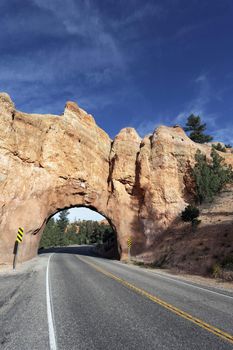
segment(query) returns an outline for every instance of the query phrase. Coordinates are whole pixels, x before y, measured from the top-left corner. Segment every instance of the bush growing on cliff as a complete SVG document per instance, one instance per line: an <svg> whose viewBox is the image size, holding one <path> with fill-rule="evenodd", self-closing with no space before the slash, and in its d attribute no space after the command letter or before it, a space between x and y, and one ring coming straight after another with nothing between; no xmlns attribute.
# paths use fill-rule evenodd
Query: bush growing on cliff
<svg viewBox="0 0 233 350"><path fill-rule="evenodd" d="M188 205L182 212L181 217L184 222L191 222L191 223L193 227L197 226L200 222L201 221L197 219L200 214L200 212L198 208L194 206L190 205Z"/></svg>
<svg viewBox="0 0 233 350"><path fill-rule="evenodd" d="M222 152L226 152L226 147L223 146L219 143L215 145L212 145L213 148L217 150Z"/></svg>
<svg viewBox="0 0 233 350"><path fill-rule="evenodd" d="M220 192L225 185L233 181L233 174L231 166L228 166L222 163L223 159L217 152L214 148L212 148L211 155L211 160L207 161L206 155L202 154L200 150L197 151L195 157L196 163L193 169L193 176L195 181L196 191L196 198L198 203L211 202L216 194Z"/></svg>
<svg viewBox="0 0 233 350"><path fill-rule="evenodd" d="M189 136L192 141L199 143L204 143L212 141L213 137L209 135L204 134L204 132L206 128L206 123L202 124L201 121L200 117L193 114L191 114L188 118L186 123L186 127L183 129L187 132L190 132Z"/></svg>
<svg viewBox="0 0 233 350"><path fill-rule="evenodd" d="M223 268L228 269L233 271L233 255L229 255L225 257L222 262L222 266Z"/></svg>
<svg viewBox="0 0 233 350"><path fill-rule="evenodd" d="M228 255L223 259L221 263L219 262L217 262L213 265L212 270L212 276L215 278L220 278L227 281L233 281L233 255Z"/></svg>

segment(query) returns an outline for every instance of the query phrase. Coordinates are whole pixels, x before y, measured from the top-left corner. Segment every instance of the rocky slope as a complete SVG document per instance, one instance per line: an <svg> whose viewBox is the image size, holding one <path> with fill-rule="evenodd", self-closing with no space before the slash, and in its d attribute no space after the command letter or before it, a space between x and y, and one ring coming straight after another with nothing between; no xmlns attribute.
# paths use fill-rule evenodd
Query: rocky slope
<svg viewBox="0 0 233 350"><path fill-rule="evenodd" d="M194 232L189 223L184 223L179 219L174 221L169 227L154 243L147 253L143 255L143 260L139 256L137 260L150 264L153 260L152 266L159 267L171 268L175 271L185 271L190 273L205 274L213 275L214 268L220 266L226 257L232 257L233 262L233 190L232 186L226 189L215 199L213 203L200 206L201 213L200 217L201 223ZM228 278L223 278L233 281L233 272L231 272ZM220 271L217 277L221 277Z"/></svg>
<svg viewBox="0 0 233 350"><path fill-rule="evenodd" d="M96 124L92 116L88 114L72 102L68 102L62 116L50 115L26 114L16 110L9 96L2 93L0 99L0 263L8 263L12 261L12 251L18 227L23 226L26 234L20 249L21 262L35 256L43 229L49 217L61 209L77 206L84 206L92 208L105 216L116 230L119 248L123 260L127 255L127 238L132 237L132 255L138 259L152 261L160 259L163 249L180 249L181 243L175 243L177 235L182 235L181 241L186 243L189 236L182 233L185 227L177 218L190 199L190 186L189 171L194 162L194 156L198 148L209 156L211 150L210 146L197 144L191 141L180 127L160 127L142 140L133 128L124 128L113 140L101 129ZM233 203L229 200L226 208L221 200L216 204L217 212L222 204L221 211L232 213ZM212 222L207 219L200 226L204 233L206 227L218 227L219 222ZM226 163L233 165L233 154L224 154ZM171 264L176 264L177 259L170 259ZM233 217L229 216L230 225Z"/></svg>

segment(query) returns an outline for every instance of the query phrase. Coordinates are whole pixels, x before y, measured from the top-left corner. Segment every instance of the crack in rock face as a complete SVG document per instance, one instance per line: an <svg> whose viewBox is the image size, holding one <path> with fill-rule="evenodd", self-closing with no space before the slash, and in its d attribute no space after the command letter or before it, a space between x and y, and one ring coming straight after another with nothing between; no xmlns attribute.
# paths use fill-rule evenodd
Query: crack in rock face
<svg viewBox="0 0 233 350"><path fill-rule="evenodd" d="M209 155L211 147L207 145L200 145L191 141L180 127L160 127L142 140L133 128L122 129L113 141L101 128L96 125L94 118L73 102L67 102L63 115L50 115L28 114L17 111L9 96L1 92L0 97L0 256L0 263L11 262L15 238L19 226L24 227L25 234L21 249L21 262L36 256L40 239L47 221L51 216L63 208L77 207L88 207L97 211L108 219L117 234L119 250L123 260L127 255L127 239L132 236L132 256L146 255L149 260L151 249L171 225L186 205L187 168L194 163L194 156L197 149ZM226 153L226 161L233 165L233 156Z"/></svg>

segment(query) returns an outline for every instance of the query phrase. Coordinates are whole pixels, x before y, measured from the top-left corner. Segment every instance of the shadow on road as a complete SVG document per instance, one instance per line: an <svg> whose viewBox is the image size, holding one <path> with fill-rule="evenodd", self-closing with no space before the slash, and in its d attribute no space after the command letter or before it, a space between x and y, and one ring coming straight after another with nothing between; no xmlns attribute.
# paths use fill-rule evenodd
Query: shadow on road
<svg viewBox="0 0 233 350"><path fill-rule="evenodd" d="M75 254L89 256L100 257L95 250L95 246L89 245L79 245L81 246L76 246L60 247L56 247L41 249L38 250L38 254L54 253L58 253Z"/></svg>

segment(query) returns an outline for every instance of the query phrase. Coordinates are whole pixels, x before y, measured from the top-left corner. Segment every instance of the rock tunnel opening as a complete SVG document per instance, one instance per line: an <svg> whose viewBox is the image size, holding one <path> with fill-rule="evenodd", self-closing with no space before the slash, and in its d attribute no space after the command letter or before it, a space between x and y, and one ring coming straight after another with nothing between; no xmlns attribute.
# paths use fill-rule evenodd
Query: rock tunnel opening
<svg viewBox="0 0 233 350"><path fill-rule="evenodd" d="M56 252L77 253L88 255L94 255L111 259L120 259L121 249L120 245L117 239L117 234L116 229L110 219L101 213L99 213L97 209L91 206L75 206L58 210L47 219L40 241L38 251L39 254L52 251Z"/></svg>

